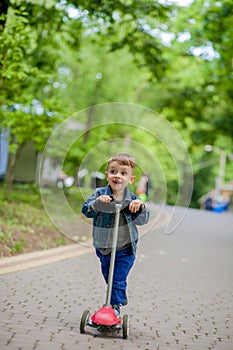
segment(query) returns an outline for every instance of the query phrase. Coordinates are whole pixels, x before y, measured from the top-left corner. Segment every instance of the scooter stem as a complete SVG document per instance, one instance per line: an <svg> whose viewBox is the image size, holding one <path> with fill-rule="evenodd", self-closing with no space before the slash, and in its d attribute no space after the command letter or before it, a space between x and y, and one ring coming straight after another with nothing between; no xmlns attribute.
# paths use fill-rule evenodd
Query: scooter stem
<svg viewBox="0 0 233 350"><path fill-rule="evenodd" d="M115 209L116 209L114 225L113 232L112 248L111 255L109 271L108 280L107 290L106 297L106 301L105 305L110 305L112 290L113 278L115 261L116 251L117 244L118 234L119 223L120 211L122 207L122 204L115 204Z"/></svg>

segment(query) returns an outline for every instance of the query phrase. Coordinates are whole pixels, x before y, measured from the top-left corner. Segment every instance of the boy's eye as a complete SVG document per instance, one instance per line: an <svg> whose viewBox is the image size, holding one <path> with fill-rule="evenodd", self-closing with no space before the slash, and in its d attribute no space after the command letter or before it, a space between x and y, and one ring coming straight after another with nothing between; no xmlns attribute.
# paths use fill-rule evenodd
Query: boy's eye
<svg viewBox="0 0 233 350"><path fill-rule="evenodd" d="M113 169L111 170L110 171L111 174L115 174L117 172Z"/></svg>

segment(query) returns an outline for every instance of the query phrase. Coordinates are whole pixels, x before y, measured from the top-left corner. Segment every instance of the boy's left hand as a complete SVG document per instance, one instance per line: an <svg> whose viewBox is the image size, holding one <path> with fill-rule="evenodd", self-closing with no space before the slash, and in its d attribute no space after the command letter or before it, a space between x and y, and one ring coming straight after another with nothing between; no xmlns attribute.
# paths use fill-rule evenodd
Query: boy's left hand
<svg viewBox="0 0 233 350"><path fill-rule="evenodd" d="M139 211L141 207L141 205L143 209L145 205L144 204L140 199L136 199L132 201L131 201L129 205L129 210L133 213L135 213Z"/></svg>

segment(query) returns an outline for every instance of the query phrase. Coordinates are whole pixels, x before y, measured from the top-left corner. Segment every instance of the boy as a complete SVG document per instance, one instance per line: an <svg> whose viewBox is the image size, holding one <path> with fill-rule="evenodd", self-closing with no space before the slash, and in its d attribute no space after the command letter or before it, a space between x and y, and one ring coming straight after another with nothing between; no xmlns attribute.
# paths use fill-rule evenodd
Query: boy
<svg viewBox="0 0 233 350"><path fill-rule="evenodd" d="M127 186L135 181L134 168L136 165L135 159L129 155L124 153L120 153L111 157L108 161L106 176L108 183L106 187L97 188L82 206L82 213L88 217L93 219L93 242L97 255L100 260L102 273L107 284L110 261L112 236L115 213L114 215L115 202L122 202L122 209L120 213L118 237L116 250L116 255L111 298L111 304L117 316L120 316L120 307L127 304L127 298L126 294L127 284L127 277L135 259L138 237L138 233L136 225L143 225L147 223L149 219L149 212L142 200L128 190Z"/></svg>

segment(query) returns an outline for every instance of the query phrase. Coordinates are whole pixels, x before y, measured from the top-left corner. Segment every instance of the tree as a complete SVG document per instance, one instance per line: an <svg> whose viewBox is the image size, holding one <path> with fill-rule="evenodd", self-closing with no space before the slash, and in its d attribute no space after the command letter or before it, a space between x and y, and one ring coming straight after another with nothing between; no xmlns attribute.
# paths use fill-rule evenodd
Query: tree
<svg viewBox="0 0 233 350"><path fill-rule="evenodd" d="M3 107L0 119L1 125L11 129L10 138L10 152L8 172L6 178L9 185L12 178L15 157L19 148L23 143L32 140L39 149L57 121L58 112L65 114L62 104L58 99L58 90L63 88L58 79L63 79L60 68L62 51L65 45L75 52L79 49L80 39L85 40L85 35L92 36L93 32L99 34L93 39L98 42L103 40L109 44L110 50L115 50L127 46L133 55L138 65L148 66L154 75L158 77L164 64L161 54L161 43L150 34L152 20L156 19L165 20L168 11L166 7L152 1L143 1L123 2L115 0L89 2L72 0L67 3L54 0L46 2L28 0L17 2L19 1L1 1L1 13L0 32L1 37L0 50L0 86L2 92L0 102ZM41 107L44 113L31 113L35 100ZM44 137L38 138L40 128Z"/></svg>
<svg viewBox="0 0 233 350"><path fill-rule="evenodd" d="M36 34L29 25L28 14L23 8L14 9L8 7L8 11L3 30L1 34L0 51L0 63L1 67L0 76L1 95L0 100L2 108L0 116L0 120L2 127L10 129L10 140L8 169L6 176L6 189L9 190L13 172L16 157L20 147L26 142L31 141L35 142L37 149L42 146L52 129L57 119L55 112L57 107L52 98L48 99L47 98L41 99L43 103L36 99L41 96L39 86L48 79L48 75L40 69L37 65L33 64L33 55L36 45L34 41L36 38ZM35 85L37 85L38 92L35 94ZM34 88L30 85L34 80Z"/></svg>
<svg viewBox="0 0 233 350"><path fill-rule="evenodd" d="M214 154L217 161L205 168L198 168L198 164L209 164L210 156L205 153L204 148L205 144L215 145L231 153L233 148L232 139L233 130L232 71L232 19L233 9L230 1L225 0L220 2L212 1L194 1L187 7L176 7L167 25L167 48L163 52L163 56L167 61L167 67L162 80L146 84L142 94L144 98L144 103L165 116L179 131L184 138L193 159L195 177L193 205L197 206L197 200L203 194L210 190L211 186L214 187L214 182L218 169L218 155ZM227 162L226 180L231 180L231 164ZM208 179L205 178L208 172Z"/></svg>
<svg viewBox="0 0 233 350"><path fill-rule="evenodd" d="M233 98L232 83L233 77L231 63L232 41L231 39L233 32L230 24L232 20L233 10L231 3L228 0L220 2L210 1L193 1L189 7L177 11L170 24L170 29L174 35L173 39L170 43L170 52L172 53L167 52L167 57L169 64L164 80L160 84L164 93L159 102L159 109L169 108L168 117L170 120L179 119L185 128L187 126L186 121L187 118L193 118L199 125L193 133L193 140L195 144L214 143L217 139L219 135L232 135L233 131L233 117L232 113L233 109L232 96Z"/></svg>

